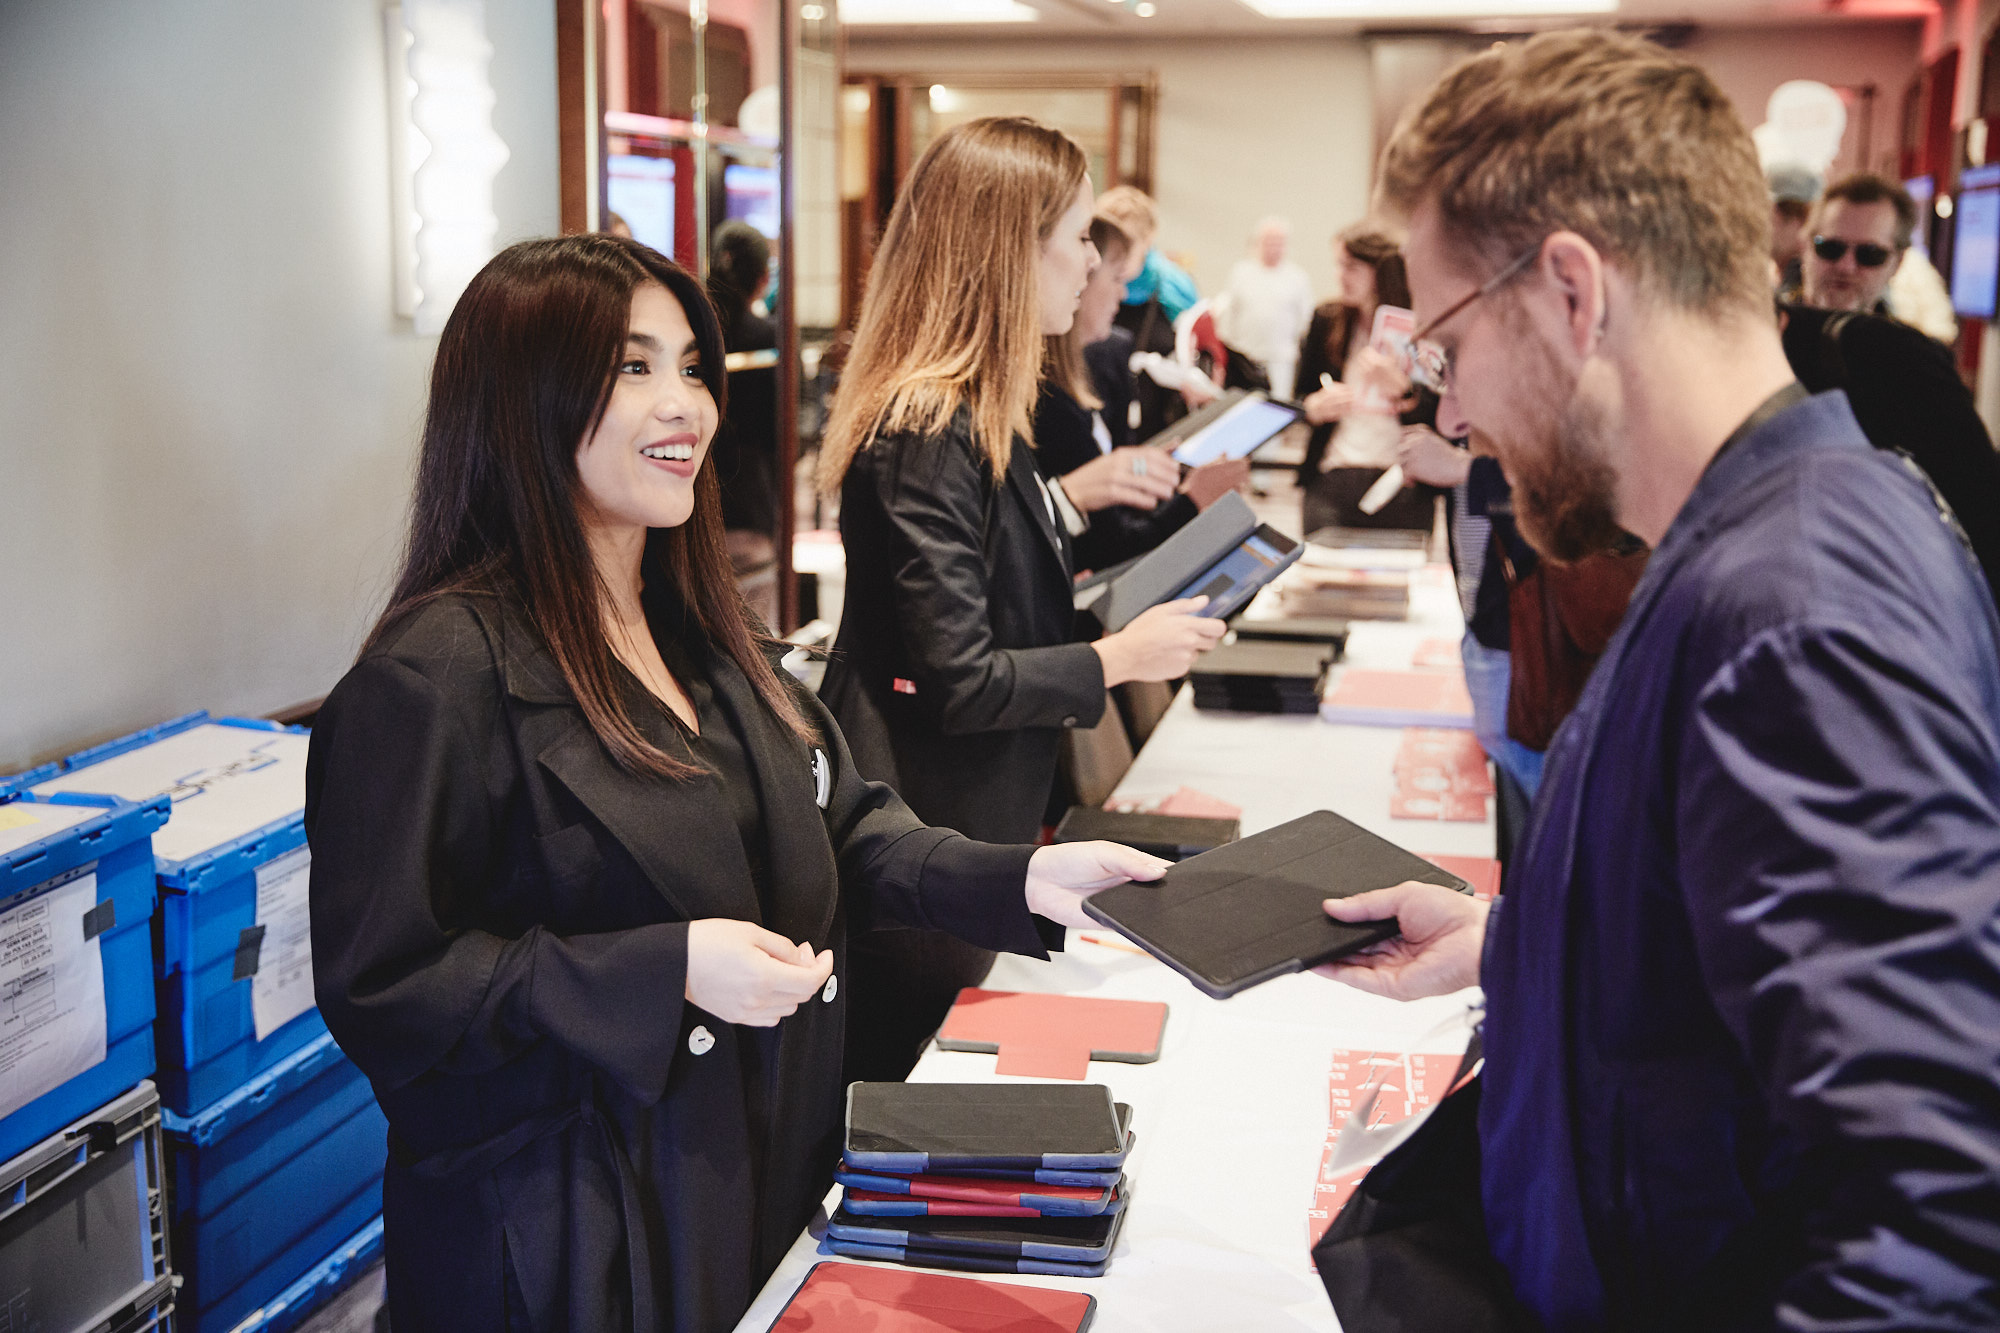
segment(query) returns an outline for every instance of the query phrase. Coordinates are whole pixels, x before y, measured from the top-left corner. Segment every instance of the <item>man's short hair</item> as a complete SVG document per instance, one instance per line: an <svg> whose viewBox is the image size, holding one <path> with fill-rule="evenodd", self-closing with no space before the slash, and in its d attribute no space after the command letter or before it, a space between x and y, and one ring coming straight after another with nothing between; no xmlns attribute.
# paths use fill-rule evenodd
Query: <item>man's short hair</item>
<svg viewBox="0 0 2000 1333"><path fill-rule="evenodd" d="M1380 188L1383 205L1405 216L1434 201L1446 234L1498 266L1557 230L1574 231L1631 274L1641 288L1678 306L1707 314L1769 305L1770 197L1752 138L1727 97L1701 68L1647 41L1599 29L1547 33L1474 56L1447 72L1425 100L1405 113L1383 155Z"/></svg>
<svg viewBox="0 0 2000 1333"><path fill-rule="evenodd" d="M1888 203L1893 206L1896 219L1894 238L1895 247L1900 250L1909 248L1918 219L1918 207L1912 196L1899 183L1877 173L1863 171L1853 173L1836 181L1825 190L1818 204L1818 213L1822 216L1828 205L1839 199L1857 205Z"/></svg>
<svg viewBox="0 0 2000 1333"><path fill-rule="evenodd" d="M1094 211L1108 218L1135 240L1149 240L1158 230L1157 210L1154 202L1147 194L1133 186L1121 185L1107 190L1096 202Z"/></svg>

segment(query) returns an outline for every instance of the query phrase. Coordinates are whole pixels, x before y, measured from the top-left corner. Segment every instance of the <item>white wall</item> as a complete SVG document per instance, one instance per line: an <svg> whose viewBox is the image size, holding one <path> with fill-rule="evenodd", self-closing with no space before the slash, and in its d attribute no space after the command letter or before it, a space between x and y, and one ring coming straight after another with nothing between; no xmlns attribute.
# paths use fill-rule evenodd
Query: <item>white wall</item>
<svg viewBox="0 0 2000 1333"><path fill-rule="evenodd" d="M1197 280L1205 292L1220 291L1231 265L1245 254L1251 229L1267 214L1282 214L1293 222L1293 257L1306 268L1322 296L1336 289L1329 238L1366 211L1371 157L1370 72L1366 46L1352 38L1215 39L899 42L861 36L850 28L847 47L848 72L938 74L984 70L1081 69L1107 73L1158 71L1161 81L1155 194L1162 214L1161 247L1194 256Z"/></svg>
<svg viewBox="0 0 2000 1333"><path fill-rule="evenodd" d="M0 445L0 772L199 707L256 714L325 692L343 672L381 600L397 553L433 340L417 337L392 315L383 45L379 5L366 0L7 0L0 10ZM487 0L499 132L513 153L495 188L503 242L558 229L553 2Z"/></svg>
<svg viewBox="0 0 2000 1333"><path fill-rule="evenodd" d="M1861 142L1862 118L1857 105L1850 105L1847 133L1832 174L1866 168L1893 170L1903 94L1919 67L1922 24L1913 21L1758 28L1702 29L1680 52L1703 66L1736 105L1746 124L1753 128L1764 121L1769 96L1780 84L1793 79L1811 79L1837 86L1876 85L1869 144Z"/></svg>

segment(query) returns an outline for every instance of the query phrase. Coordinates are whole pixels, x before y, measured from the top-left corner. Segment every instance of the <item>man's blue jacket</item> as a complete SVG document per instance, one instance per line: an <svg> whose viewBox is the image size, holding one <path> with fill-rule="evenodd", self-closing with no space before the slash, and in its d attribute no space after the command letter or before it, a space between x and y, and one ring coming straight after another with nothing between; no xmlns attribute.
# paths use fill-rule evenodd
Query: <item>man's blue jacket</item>
<svg viewBox="0 0 2000 1333"><path fill-rule="evenodd" d="M1619 631L1552 747L1542 793L1486 945L1486 1069L1480 1115L1484 1204L1493 1246L1522 1300L1551 1329L1962 1330L2000 1326L2000 628L1977 567L1951 534L1928 490L1895 458L1870 449L1840 392L1809 398L1798 398L1733 441L1711 464L1652 558Z"/></svg>

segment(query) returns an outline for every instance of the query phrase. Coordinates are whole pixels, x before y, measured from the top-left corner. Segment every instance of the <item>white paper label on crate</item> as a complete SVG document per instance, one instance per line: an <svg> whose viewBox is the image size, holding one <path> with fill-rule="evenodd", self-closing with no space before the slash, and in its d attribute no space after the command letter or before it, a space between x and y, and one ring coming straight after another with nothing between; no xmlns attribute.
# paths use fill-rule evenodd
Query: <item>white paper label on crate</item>
<svg viewBox="0 0 2000 1333"><path fill-rule="evenodd" d="M187 860L299 811L304 803L304 771L310 740L308 735L204 723L109 759L71 771L32 789L40 796L66 791L113 794L137 802L165 792L172 798L172 817L153 837L153 850L157 858L171 863Z"/></svg>
<svg viewBox="0 0 2000 1333"><path fill-rule="evenodd" d="M256 924L264 929L257 970L251 978L254 1032L259 1042L315 1005L312 964L308 886L310 866L310 848L301 847L260 867L256 873L257 887Z"/></svg>
<svg viewBox="0 0 2000 1333"><path fill-rule="evenodd" d="M100 938L86 935L84 918L97 904L98 880L90 868L0 914L0 1119L105 1060L107 1049L107 1020Z"/></svg>

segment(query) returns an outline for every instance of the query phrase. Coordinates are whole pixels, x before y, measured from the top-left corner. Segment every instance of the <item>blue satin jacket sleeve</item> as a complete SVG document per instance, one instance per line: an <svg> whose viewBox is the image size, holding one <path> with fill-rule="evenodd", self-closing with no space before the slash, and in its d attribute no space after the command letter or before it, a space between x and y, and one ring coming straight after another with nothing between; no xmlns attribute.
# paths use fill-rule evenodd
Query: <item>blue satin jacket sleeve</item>
<svg viewBox="0 0 2000 1333"><path fill-rule="evenodd" d="M1718 1009L1761 1080L1773 1115L1798 1138L1800 1179L1812 1182L1805 1261L1782 1282L1773 1324L1785 1330L1957 1330L1990 1326L2000 1265L2000 782L2000 744L1968 685L1929 678L1921 654L1857 631L1793 623L1755 636L1702 687L1680 745L1679 849L1699 963Z"/></svg>

